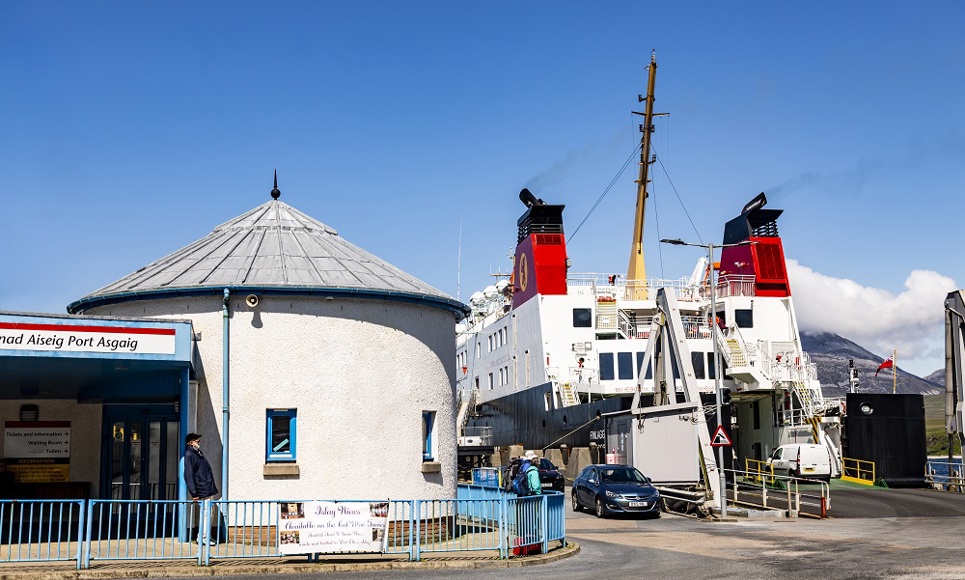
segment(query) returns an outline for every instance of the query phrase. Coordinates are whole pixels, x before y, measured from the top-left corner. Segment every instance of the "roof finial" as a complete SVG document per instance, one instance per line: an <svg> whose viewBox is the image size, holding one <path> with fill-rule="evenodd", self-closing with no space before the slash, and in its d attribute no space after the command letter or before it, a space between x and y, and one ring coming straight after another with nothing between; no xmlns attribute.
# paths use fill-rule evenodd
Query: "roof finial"
<svg viewBox="0 0 965 580"><path fill-rule="evenodd" d="M280 197L281 193L277 186L277 169L275 169L274 174L274 186L270 193L271 197L276 200Z"/></svg>

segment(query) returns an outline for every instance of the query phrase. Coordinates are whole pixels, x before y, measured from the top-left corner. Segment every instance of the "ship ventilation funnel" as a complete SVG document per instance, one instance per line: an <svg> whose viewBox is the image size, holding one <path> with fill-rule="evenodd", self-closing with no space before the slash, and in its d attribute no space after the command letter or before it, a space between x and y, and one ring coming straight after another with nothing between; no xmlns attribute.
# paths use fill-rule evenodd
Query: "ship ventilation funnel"
<svg viewBox="0 0 965 580"><path fill-rule="evenodd" d="M762 192L745 205L740 215L744 215L756 209L763 207L767 202L766 197L764 192Z"/></svg>
<svg viewBox="0 0 965 580"><path fill-rule="evenodd" d="M545 205L544 201L538 198L533 194L526 188L523 188L519 195L520 200L528 207L531 207L539 205Z"/></svg>

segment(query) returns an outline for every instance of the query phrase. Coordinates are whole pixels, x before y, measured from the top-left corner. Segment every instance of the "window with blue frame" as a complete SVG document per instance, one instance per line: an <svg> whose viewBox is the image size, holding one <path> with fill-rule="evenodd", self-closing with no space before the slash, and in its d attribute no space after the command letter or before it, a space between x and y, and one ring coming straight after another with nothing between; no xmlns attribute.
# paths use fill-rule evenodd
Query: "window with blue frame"
<svg viewBox="0 0 965 580"><path fill-rule="evenodd" d="M267 409L267 437L266 462L296 462L296 439L297 409Z"/></svg>
<svg viewBox="0 0 965 580"><path fill-rule="evenodd" d="M423 453L423 462L434 461L435 455L433 449L433 437L436 412L432 411L422 411L422 418Z"/></svg>

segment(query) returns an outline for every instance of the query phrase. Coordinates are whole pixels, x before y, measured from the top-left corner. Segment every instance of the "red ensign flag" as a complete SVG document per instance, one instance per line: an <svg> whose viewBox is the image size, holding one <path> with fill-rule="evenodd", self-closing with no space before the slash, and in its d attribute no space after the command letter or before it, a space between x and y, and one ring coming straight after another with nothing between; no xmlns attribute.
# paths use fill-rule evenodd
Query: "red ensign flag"
<svg viewBox="0 0 965 580"><path fill-rule="evenodd" d="M876 371L875 376L877 376L880 371L884 369L891 368L893 367L893 356L882 362L879 366Z"/></svg>

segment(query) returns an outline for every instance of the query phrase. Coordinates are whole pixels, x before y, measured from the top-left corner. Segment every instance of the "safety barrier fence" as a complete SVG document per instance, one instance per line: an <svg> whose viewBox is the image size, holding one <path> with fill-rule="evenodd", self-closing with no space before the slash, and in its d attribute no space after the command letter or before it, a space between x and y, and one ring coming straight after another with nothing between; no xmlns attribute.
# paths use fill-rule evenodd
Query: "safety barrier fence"
<svg viewBox="0 0 965 580"><path fill-rule="evenodd" d="M81 561L85 526L85 500L0 500L0 562L63 561Z"/></svg>
<svg viewBox="0 0 965 580"><path fill-rule="evenodd" d="M925 481L927 485L936 489L959 493L965 493L965 472L961 458L953 458L953 461L928 459L925 468Z"/></svg>
<svg viewBox="0 0 965 580"><path fill-rule="evenodd" d="M0 500L0 562L75 561L77 569L89 568L93 560L184 560L207 566L214 561L243 558L292 557L279 549L281 506L308 502L300 500L229 501L73 500ZM382 500L388 507L383 553L418 561L426 554L454 552L488 552L499 558L547 552L551 541L565 542L564 493L550 492L537 496L521 497L487 486L459 485L457 499L409 500ZM338 501L337 504L373 502ZM318 554L308 555L310 561L317 560Z"/></svg>
<svg viewBox="0 0 965 580"><path fill-rule="evenodd" d="M785 476L759 471L745 471L726 469L728 483L726 494L728 503L785 511L788 517L804 516L822 518L827 517L830 507L830 485L823 481Z"/></svg>
<svg viewBox="0 0 965 580"><path fill-rule="evenodd" d="M854 458L842 457L842 468L841 479L865 485L874 485L876 481L876 467L874 462Z"/></svg>
<svg viewBox="0 0 965 580"><path fill-rule="evenodd" d="M775 473L773 465L765 461L750 459L745 459L745 468L746 476L752 480L758 482L762 482L773 485Z"/></svg>

